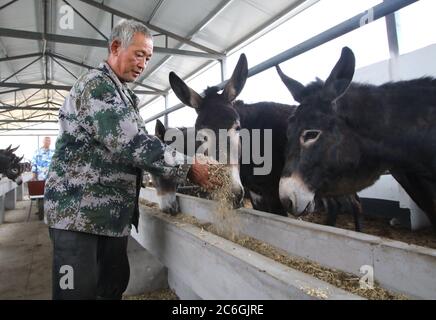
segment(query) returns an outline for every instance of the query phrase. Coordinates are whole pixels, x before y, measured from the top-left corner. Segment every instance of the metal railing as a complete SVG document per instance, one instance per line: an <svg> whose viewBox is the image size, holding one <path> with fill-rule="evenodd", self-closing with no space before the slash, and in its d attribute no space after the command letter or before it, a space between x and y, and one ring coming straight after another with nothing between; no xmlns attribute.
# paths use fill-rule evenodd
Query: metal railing
<svg viewBox="0 0 436 320"><path fill-rule="evenodd" d="M370 23L394 13L399 10L420 0L384 0L382 3L367 10L309 39L287 50L282 52L267 60L249 69L248 73L248 77L251 77L260 73L283 62L293 58L322 45L341 36L357 29ZM173 112L185 107L185 105L181 103L156 114L146 119L144 123L148 123ZM217 85L220 89L223 89L228 80L226 80Z"/></svg>

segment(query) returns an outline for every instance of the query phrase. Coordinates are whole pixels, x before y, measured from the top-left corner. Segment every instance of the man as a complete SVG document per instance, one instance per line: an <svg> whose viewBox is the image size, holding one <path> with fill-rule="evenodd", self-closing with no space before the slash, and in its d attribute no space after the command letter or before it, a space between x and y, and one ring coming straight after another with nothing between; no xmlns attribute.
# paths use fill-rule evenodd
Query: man
<svg viewBox="0 0 436 320"><path fill-rule="evenodd" d="M35 152L32 161L32 170L31 168L32 176L32 180L46 180L52 156L53 156L54 150L50 149L51 141L51 137L44 137L43 142L43 146Z"/></svg>
<svg viewBox="0 0 436 320"><path fill-rule="evenodd" d="M109 44L109 57L99 67L80 77L71 90L59 113L60 130L45 189L45 212L53 247L53 299L120 299L127 286L129 278L129 267L126 250L132 223L137 227L138 219L138 199L143 170L183 181L187 176L194 182L204 186L209 186L207 165L188 165L175 159L186 159L182 154L176 154L170 166L165 160L174 152L165 153L165 146L157 138L148 135L138 109L138 98L125 84L136 80L144 70L153 53L153 39L148 29L140 23L130 20L122 20L112 31Z"/></svg>

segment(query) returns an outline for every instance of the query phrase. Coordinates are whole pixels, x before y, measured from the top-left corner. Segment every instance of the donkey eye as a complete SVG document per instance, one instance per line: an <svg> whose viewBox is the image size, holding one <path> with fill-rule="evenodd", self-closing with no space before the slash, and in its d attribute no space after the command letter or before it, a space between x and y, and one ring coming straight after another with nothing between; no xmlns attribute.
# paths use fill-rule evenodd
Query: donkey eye
<svg viewBox="0 0 436 320"><path fill-rule="evenodd" d="M319 138L322 132L321 130L304 130L300 138L300 141L303 146L308 146L316 142Z"/></svg>

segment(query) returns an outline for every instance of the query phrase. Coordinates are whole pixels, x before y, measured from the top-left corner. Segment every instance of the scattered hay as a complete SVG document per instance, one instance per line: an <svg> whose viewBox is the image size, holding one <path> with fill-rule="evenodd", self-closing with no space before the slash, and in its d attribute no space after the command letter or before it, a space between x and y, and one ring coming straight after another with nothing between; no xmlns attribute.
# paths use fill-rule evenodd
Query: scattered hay
<svg viewBox="0 0 436 320"><path fill-rule="evenodd" d="M389 224L390 218L386 218L364 215L363 218L362 229L363 233L403 242L426 247L436 249L436 235L431 227L426 229L412 231L406 228L398 226L393 227ZM344 214L339 216L338 214L336 226L338 228L350 230L354 231L355 229L353 216ZM300 220L324 225L327 218L326 213L314 212L297 219ZM292 215L290 218L294 218Z"/></svg>
<svg viewBox="0 0 436 320"><path fill-rule="evenodd" d="M299 271L311 275L320 280L324 281L344 290L371 300L403 300L408 298L406 296L392 293L376 284L373 289L363 289L360 287L359 278L355 275L322 266L314 262L300 258L291 256L287 253L266 243L260 241L256 239L248 237L244 237L243 239L239 239L237 243L246 248L257 252L280 263ZM322 298L327 294L323 289L314 289L310 288L314 296Z"/></svg>
<svg viewBox="0 0 436 320"><path fill-rule="evenodd" d="M135 295L123 296L122 300L179 300L179 298L172 289L163 289L139 295Z"/></svg>
<svg viewBox="0 0 436 320"><path fill-rule="evenodd" d="M203 232L209 232L217 235L234 242L250 250L254 251L275 261L294 269L310 275L318 279L349 292L371 300L404 300L408 299L406 296L390 292L382 288L375 282L373 289L360 288L359 278L355 275L322 266L316 263L297 257L291 256L284 251L256 239L249 237L240 235L230 238L219 234L217 226L212 223L202 223L194 217L186 214L180 214L174 217L160 212L154 204L146 204L146 206L153 209L149 212L163 217L178 224L191 224L201 229L200 233ZM309 295L323 299L327 299L330 295L325 289L319 288L310 288L300 287ZM142 200L142 204L148 201Z"/></svg>
<svg viewBox="0 0 436 320"><path fill-rule="evenodd" d="M209 164L209 181L213 184L213 188L210 190L201 190L209 193L210 199L215 201L214 216L214 220L213 222L216 234L231 240L235 239L240 235L239 220L233 209L233 203L236 201L234 193L232 191L232 180L230 168L228 165L221 164L210 158L200 155L196 155L200 162Z"/></svg>

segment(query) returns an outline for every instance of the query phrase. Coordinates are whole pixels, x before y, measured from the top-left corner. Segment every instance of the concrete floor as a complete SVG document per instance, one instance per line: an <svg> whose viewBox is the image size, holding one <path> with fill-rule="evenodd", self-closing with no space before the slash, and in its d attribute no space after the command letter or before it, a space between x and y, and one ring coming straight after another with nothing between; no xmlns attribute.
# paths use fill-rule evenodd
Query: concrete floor
<svg viewBox="0 0 436 320"><path fill-rule="evenodd" d="M5 214L5 220L3 224L0 224L0 300L5 299L51 299L51 272L52 250L47 227L35 214L37 207L35 201L32 207L32 210L29 221L27 221L30 203L30 200L18 201L15 210L7 210Z"/></svg>

